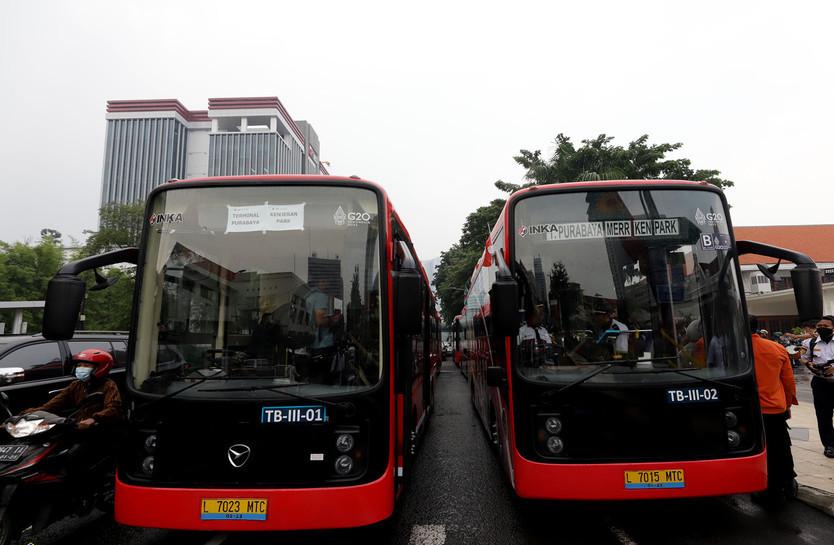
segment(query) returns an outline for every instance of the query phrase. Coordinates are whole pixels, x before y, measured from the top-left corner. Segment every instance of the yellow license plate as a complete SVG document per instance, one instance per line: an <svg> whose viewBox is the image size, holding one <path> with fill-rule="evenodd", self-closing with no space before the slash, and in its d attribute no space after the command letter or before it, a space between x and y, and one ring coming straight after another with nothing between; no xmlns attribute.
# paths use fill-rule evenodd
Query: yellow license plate
<svg viewBox="0 0 834 545"><path fill-rule="evenodd" d="M625 489L631 489L672 488L685 488L685 474L683 469L664 469L662 470L650 470L628 471L624 471Z"/></svg>
<svg viewBox="0 0 834 545"><path fill-rule="evenodd" d="M201 499L201 520L266 520L268 503L267 499L254 498L210 498L212 499Z"/></svg>

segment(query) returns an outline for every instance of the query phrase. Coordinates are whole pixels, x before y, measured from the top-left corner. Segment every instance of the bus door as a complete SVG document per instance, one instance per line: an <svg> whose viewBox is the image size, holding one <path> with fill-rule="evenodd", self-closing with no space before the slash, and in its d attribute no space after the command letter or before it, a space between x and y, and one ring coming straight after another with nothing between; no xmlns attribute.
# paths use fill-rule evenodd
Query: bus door
<svg viewBox="0 0 834 545"><path fill-rule="evenodd" d="M398 227L394 222L394 274L401 277L417 274L421 278L419 293L413 294L417 296L419 301L419 328L412 334L404 330L401 323L395 323L396 341L395 383L397 398L397 458L398 462L397 476L403 480L407 478L415 448L416 431L424 408L422 389L425 347L424 342L425 335L424 300L422 278L419 274L413 252L405 239L397 235Z"/></svg>

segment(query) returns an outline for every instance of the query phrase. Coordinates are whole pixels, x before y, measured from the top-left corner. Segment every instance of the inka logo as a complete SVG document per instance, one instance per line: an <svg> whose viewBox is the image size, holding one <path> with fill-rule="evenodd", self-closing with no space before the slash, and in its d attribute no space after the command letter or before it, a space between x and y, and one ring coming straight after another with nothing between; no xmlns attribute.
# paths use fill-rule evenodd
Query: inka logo
<svg viewBox="0 0 834 545"><path fill-rule="evenodd" d="M518 233L522 238L526 236L527 232L527 228L525 225L521 225L518 229Z"/></svg>
<svg viewBox="0 0 834 545"><path fill-rule="evenodd" d="M160 214L152 214L148 220L150 225L163 224L179 223L183 223L183 217L182 213L162 213Z"/></svg>
<svg viewBox="0 0 834 545"><path fill-rule="evenodd" d="M339 226L345 225L345 221L348 216L340 205L335 212L333 216L335 224Z"/></svg>

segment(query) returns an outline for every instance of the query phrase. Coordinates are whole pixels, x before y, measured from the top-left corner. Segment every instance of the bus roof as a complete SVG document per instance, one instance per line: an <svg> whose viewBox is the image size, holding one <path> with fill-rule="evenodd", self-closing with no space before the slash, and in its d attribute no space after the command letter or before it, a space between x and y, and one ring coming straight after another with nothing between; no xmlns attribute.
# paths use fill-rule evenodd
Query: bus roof
<svg viewBox="0 0 834 545"><path fill-rule="evenodd" d="M204 177L180 179L169 179L166 184L189 183L208 184L212 183L235 182L249 182L264 183L273 182L306 184L310 183L321 182L332 184L344 183L366 185L374 188L381 192L387 202L388 198L387 193L381 185L375 182L363 179L357 176L350 177L330 175L315 175L294 174L290 175L251 175L229 176Z"/></svg>

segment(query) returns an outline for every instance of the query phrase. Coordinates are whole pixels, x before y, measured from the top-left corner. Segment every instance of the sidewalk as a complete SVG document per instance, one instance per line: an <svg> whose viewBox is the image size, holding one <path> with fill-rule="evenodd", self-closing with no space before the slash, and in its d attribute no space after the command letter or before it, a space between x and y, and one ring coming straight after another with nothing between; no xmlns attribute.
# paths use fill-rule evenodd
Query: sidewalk
<svg viewBox="0 0 834 545"><path fill-rule="evenodd" d="M813 402L805 401L791 408L792 418L787 422L791 429L790 434L793 443L792 450L799 489L798 499L827 513L834 517L834 459L826 458L823 454L823 448L818 434Z"/></svg>

